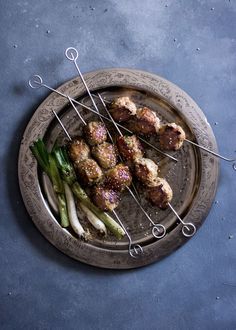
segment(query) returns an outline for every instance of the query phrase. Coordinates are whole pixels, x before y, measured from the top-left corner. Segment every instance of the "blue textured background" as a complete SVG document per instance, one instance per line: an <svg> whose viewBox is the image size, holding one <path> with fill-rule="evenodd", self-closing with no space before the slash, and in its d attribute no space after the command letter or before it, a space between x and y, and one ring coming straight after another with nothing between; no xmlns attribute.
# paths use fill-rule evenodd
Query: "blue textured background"
<svg viewBox="0 0 236 330"><path fill-rule="evenodd" d="M74 68L64 57L64 50L69 46L76 46L80 52L80 65L83 72L106 67L126 67L146 70L160 75L175 83L192 96L205 113L214 130L220 151L227 155L236 155L236 4L234 0L203 1L199 0L159 0L134 1L120 0L90 1L8 1L0 0L0 73L1 112L0 149L1 164L0 185L1 189L0 204L1 215L0 228L0 329L208 329L236 329L236 227L235 223L236 199L235 182L236 174L229 163L221 163L221 173L216 201L206 221L195 237L179 250L164 260L142 269L127 271L112 271L96 269L72 260L58 251L44 239L31 222L20 196L17 177L17 156L23 131L34 110L48 94L46 90L33 91L26 85L30 74L40 73L49 84L56 87L76 74Z"/></svg>

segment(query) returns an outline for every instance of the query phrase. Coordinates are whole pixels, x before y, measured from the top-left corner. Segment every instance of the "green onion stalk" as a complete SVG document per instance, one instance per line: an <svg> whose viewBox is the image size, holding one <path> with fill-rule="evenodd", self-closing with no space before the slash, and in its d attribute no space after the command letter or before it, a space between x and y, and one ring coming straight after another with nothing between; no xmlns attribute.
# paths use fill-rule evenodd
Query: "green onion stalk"
<svg viewBox="0 0 236 330"><path fill-rule="evenodd" d="M42 170L47 174L50 179L52 183L53 188L58 200L58 205L60 217L60 222L62 227L69 227L69 220L68 216L66 200L65 196L63 183L58 169L56 160L52 154L48 153L44 143L41 139L37 139L30 148L33 154L37 160Z"/></svg>

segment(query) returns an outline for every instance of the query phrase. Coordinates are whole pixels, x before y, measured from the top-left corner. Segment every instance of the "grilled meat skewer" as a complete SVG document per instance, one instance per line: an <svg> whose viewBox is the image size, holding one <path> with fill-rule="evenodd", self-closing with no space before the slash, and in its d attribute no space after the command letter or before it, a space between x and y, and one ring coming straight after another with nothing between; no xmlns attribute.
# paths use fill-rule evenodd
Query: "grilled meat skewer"
<svg viewBox="0 0 236 330"><path fill-rule="evenodd" d="M156 179L158 175L158 166L153 160L146 158L138 158L134 160L134 168L133 170L134 174L139 181L143 184L147 186L152 186L153 183Z"/></svg>
<svg viewBox="0 0 236 330"><path fill-rule="evenodd" d="M117 146L120 153L123 158L127 161L133 161L137 158L139 158L143 157L144 153L144 151L140 141L139 140L135 135L131 135L133 136L119 136L117 140Z"/></svg>
<svg viewBox="0 0 236 330"><path fill-rule="evenodd" d="M170 123L160 127L159 134L159 140L160 146L162 150L172 150L174 151L180 149L186 137L184 130L178 125L174 123Z"/></svg>
<svg viewBox="0 0 236 330"><path fill-rule="evenodd" d="M112 211L118 206L120 199L120 192L124 190L126 186L131 185L132 177L128 167L123 164L117 164L117 155L116 146L110 143L106 142L107 136L107 132L105 127L102 123L93 121L88 124L84 129L86 140L90 144L92 156L98 161L98 163L93 159L89 158L90 154L90 150L89 147L82 138L78 138L70 143L68 147L70 156L73 162L79 181L85 186L97 185L91 189L91 197L94 203L103 211ZM105 175L105 182L101 184L103 180L104 176L101 167L108 170Z"/></svg>
<svg viewBox="0 0 236 330"><path fill-rule="evenodd" d="M150 159L141 157L143 156L143 151L140 146L138 138L134 135L132 136L120 136L117 141L118 149L124 158L129 161L129 166L132 166L134 173L138 180L142 182L147 188L147 197L153 204L161 209L165 209L168 205L168 202L172 201L173 194L172 190L168 183L165 179L158 177L158 167L156 163Z"/></svg>
<svg viewBox="0 0 236 330"><path fill-rule="evenodd" d="M132 176L128 166L125 165L121 163L111 169L107 171L106 175L105 176L105 183L107 187L109 187L114 190L121 192L128 186L128 188L131 184L132 180Z"/></svg>
<svg viewBox="0 0 236 330"><path fill-rule="evenodd" d="M117 153L116 148L113 144L106 142L104 142L102 143L92 147L91 150L92 155L103 169L107 169L112 168L117 164Z"/></svg>
<svg viewBox="0 0 236 330"><path fill-rule="evenodd" d="M170 186L166 180L158 177L155 181L154 181L152 186L147 187L147 199L154 205L160 208L161 209L165 209L168 207L168 203L172 200L173 194L173 192Z"/></svg>
<svg viewBox="0 0 236 330"><path fill-rule="evenodd" d="M107 131L105 126L102 122L96 121L90 121L85 127L84 125L84 130L83 130L85 138L88 144L91 146L97 145L102 143L106 141L107 139Z"/></svg>
<svg viewBox="0 0 236 330"><path fill-rule="evenodd" d="M91 196L94 203L98 207L102 210L105 211L113 211L118 205L120 201L120 193L103 185L93 186L91 193Z"/></svg>
<svg viewBox="0 0 236 330"><path fill-rule="evenodd" d="M158 133L158 132L160 128L160 120L157 116L155 112L151 110L147 107L143 107L138 109L135 117L131 118L128 122L128 128L133 132L138 134L147 135L152 135Z"/></svg>
<svg viewBox="0 0 236 330"><path fill-rule="evenodd" d="M79 180L85 186L90 186L99 183L102 179L103 177L103 173L101 169L95 160L88 158L79 163L75 162L74 161L74 166Z"/></svg>
<svg viewBox="0 0 236 330"><path fill-rule="evenodd" d="M111 104L109 108L110 113L111 113L114 120L118 122L122 122L126 121L136 114L137 109L135 103L130 100L129 97L123 96L125 97L120 97L114 100Z"/></svg>
<svg viewBox="0 0 236 330"><path fill-rule="evenodd" d="M81 137L75 137L68 145L68 153L73 163L78 163L90 157L90 149L89 147Z"/></svg>
<svg viewBox="0 0 236 330"><path fill-rule="evenodd" d="M155 112L147 107L137 108L136 113L134 113L132 117L131 115L123 120L121 121L128 121L127 125L131 131L140 135L149 135L158 134L161 149L164 150L174 151L180 149L186 137L184 130L180 126L173 123L166 124L161 126L160 121ZM122 97L117 99L112 102L112 111L110 111L115 121L119 121L117 117L119 113L120 107L120 102L123 98ZM126 96L126 101L129 105L130 100Z"/></svg>

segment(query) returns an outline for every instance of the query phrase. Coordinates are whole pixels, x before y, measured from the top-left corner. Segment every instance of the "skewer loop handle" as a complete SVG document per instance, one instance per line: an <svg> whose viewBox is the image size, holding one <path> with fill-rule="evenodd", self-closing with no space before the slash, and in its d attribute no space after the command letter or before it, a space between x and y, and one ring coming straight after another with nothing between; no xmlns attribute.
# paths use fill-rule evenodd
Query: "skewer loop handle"
<svg viewBox="0 0 236 330"><path fill-rule="evenodd" d="M65 52L65 56L66 56L68 60L72 61L76 61L78 57L78 52L74 47L70 47L68 48L67 48Z"/></svg>
<svg viewBox="0 0 236 330"><path fill-rule="evenodd" d="M159 239L162 238L166 235L166 228L161 224L155 224L152 229L152 234L154 237Z"/></svg>
<svg viewBox="0 0 236 330"><path fill-rule="evenodd" d="M33 75L29 80L28 82L30 87L34 89L40 88L42 86L43 82L43 80L41 76L39 75Z"/></svg>
<svg viewBox="0 0 236 330"><path fill-rule="evenodd" d="M131 243L130 242L129 247L129 254L132 258L136 258L144 254L143 248L138 244L135 244L133 247Z"/></svg>
<svg viewBox="0 0 236 330"><path fill-rule="evenodd" d="M184 223L183 227L182 228L182 232L185 237L192 237L196 232L196 228L194 224L192 223Z"/></svg>

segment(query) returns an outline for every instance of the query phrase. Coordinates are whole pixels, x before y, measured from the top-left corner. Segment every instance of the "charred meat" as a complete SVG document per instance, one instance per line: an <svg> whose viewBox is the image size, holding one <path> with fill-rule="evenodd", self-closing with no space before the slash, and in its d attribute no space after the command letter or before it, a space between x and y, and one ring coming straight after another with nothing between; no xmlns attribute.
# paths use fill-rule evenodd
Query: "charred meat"
<svg viewBox="0 0 236 330"><path fill-rule="evenodd" d="M117 156L116 147L112 144L107 142L103 142L103 143L92 147L91 151L93 156L101 167L105 169L108 169L114 167L117 163Z"/></svg>
<svg viewBox="0 0 236 330"><path fill-rule="evenodd" d="M127 187L125 186L130 186L132 181L132 177L128 166L124 165L125 164L120 163L113 168L107 171L106 176L106 181L107 186L114 190L122 192L120 191L122 191Z"/></svg>
<svg viewBox="0 0 236 330"><path fill-rule="evenodd" d="M160 208L161 209L165 209L168 207L168 203L172 200L173 194L172 190L170 186L166 180L161 178L157 178L157 179L153 184L153 186L147 188L147 197L151 202L154 205Z"/></svg>
<svg viewBox="0 0 236 330"><path fill-rule="evenodd" d="M109 108L109 110L114 120L118 122L122 122L126 121L136 114L137 109L135 103L132 102L129 97L123 96L125 97L120 97L114 100L111 104Z"/></svg>
<svg viewBox="0 0 236 330"><path fill-rule="evenodd" d="M102 180L103 176L103 173L101 169L95 160L91 159L86 159L79 163L75 163L75 169L78 176L78 180L86 186L88 185L92 185L98 183Z"/></svg>
<svg viewBox="0 0 236 330"><path fill-rule="evenodd" d="M94 146L95 145L100 144L106 141L107 137L107 131L105 126L102 122L96 121L90 121L84 128L84 135L87 142L90 146Z"/></svg>
<svg viewBox="0 0 236 330"><path fill-rule="evenodd" d="M185 134L184 130L178 125L174 123L170 123L162 126L159 131L159 140L160 146L162 150L172 150L174 151L180 149L186 137Z"/></svg>
<svg viewBox="0 0 236 330"><path fill-rule="evenodd" d="M158 175L158 166L155 162L150 159L146 158L139 158L134 161L134 173L137 179L142 183L147 186L152 186L156 180Z"/></svg>
<svg viewBox="0 0 236 330"><path fill-rule="evenodd" d="M135 133L145 135L150 135L155 134L159 131L160 127L160 120L157 116L155 112L146 107L145 107L137 109L136 117L131 119L128 124L129 129Z"/></svg>
<svg viewBox="0 0 236 330"><path fill-rule="evenodd" d="M143 148L139 139L134 135L130 136L122 136L118 137L117 142L117 146L120 153L123 158L128 161L132 161L136 159L136 158L140 158L143 157L144 153Z"/></svg>
<svg viewBox="0 0 236 330"><path fill-rule="evenodd" d="M96 186L94 187L93 188L91 194L92 199L95 205L99 207L101 210L106 211L111 211L115 209L118 205L120 200L120 194L116 191L104 186Z"/></svg>

